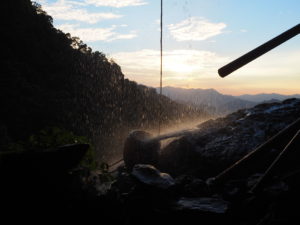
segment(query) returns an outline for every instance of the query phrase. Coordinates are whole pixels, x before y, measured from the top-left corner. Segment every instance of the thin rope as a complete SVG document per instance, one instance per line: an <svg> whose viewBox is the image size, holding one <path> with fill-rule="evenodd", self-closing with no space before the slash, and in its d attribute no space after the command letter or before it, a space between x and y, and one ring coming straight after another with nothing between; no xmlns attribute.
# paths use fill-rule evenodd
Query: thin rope
<svg viewBox="0 0 300 225"><path fill-rule="evenodd" d="M158 130L158 134L160 134L161 126L162 107L161 103L162 87L162 72L163 54L163 21L163 0L161 0L161 5L160 22L160 88L159 105L159 119Z"/></svg>
<svg viewBox="0 0 300 225"><path fill-rule="evenodd" d="M162 89L162 71L163 53L163 20L162 22L163 16L163 0L161 0L161 6L160 4L161 9L160 18L160 88L159 105L159 111L158 128L158 135L160 135L161 125L162 107L161 101ZM109 167L112 167L125 160L122 158L117 161L109 165ZM114 172L118 169L116 169L110 172L110 173Z"/></svg>

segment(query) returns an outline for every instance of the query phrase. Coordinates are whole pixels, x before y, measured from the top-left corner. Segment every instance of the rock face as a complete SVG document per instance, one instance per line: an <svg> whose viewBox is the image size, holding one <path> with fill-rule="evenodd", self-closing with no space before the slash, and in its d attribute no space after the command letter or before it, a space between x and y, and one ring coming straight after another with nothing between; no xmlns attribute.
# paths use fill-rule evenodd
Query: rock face
<svg viewBox="0 0 300 225"><path fill-rule="evenodd" d="M238 160L287 126L298 118L300 114L300 99L289 99L279 103L261 104L253 108L249 109L240 110L225 117L207 121L199 125L197 129L193 133L186 135L179 139L172 142L161 151L159 167L160 170L168 172L173 175L186 174L190 173L205 178L216 175ZM276 153L280 150L275 148L271 150Z"/></svg>
<svg viewBox="0 0 300 225"><path fill-rule="evenodd" d="M170 175L166 173L162 173L154 167L150 165L140 164L136 164L138 165L135 165L131 174L134 177L139 181L144 184L147 185L160 189L162 189L166 190L175 185L175 181Z"/></svg>
<svg viewBox="0 0 300 225"><path fill-rule="evenodd" d="M150 140L151 136L151 134L144 131L132 131L129 135L125 142L123 154L125 164L128 170L132 170L133 166L136 164L147 164L156 165L158 161L158 152L160 148L160 143L157 141L152 141Z"/></svg>
<svg viewBox="0 0 300 225"><path fill-rule="evenodd" d="M1 174L9 176L16 172L16 174L26 174L26 172L28 176L34 176L34 174L40 174L44 176L48 174L61 173L66 173L73 168L77 166L84 156L89 148L89 144L70 144L55 148L38 151L9 152L1 153L0 156L0 168Z"/></svg>
<svg viewBox="0 0 300 225"><path fill-rule="evenodd" d="M176 204L177 211L178 210L184 210L195 211L199 213L207 213L218 214L222 214L226 213L229 207L229 203L219 198L180 198Z"/></svg>
<svg viewBox="0 0 300 225"><path fill-rule="evenodd" d="M39 215L50 213L53 215L63 209L73 200L77 198L77 192L80 188L70 171L75 168L82 159L89 148L89 144L75 144L58 147L54 149L44 150L37 152L9 152L0 154L0 177L1 181L0 194L2 205L9 211L18 213L41 214Z"/></svg>

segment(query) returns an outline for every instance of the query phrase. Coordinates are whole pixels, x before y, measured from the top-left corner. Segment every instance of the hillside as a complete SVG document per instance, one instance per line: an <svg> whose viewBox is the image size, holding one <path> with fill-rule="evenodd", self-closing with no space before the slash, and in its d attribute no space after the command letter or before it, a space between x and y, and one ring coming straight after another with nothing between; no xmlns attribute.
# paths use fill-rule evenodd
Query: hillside
<svg viewBox="0 0 300 225"><path fill-rule="evenodd" d="M229 95L224 95L220 93L213 89L189 89L170 87L163 87L163 95L164 95L174 100L182 103L200 106L204 107L212 113L219 115L225 115L240 109L247 108L254 106L256 103L247 100L243 100L233 96Z"/></svg>
<svg viewBox="0 0 300 225"><path fill-rule="evenodd" d="M33 3L28 0L12 0L2 2L1 24L3 44L1 50L1 59L0 63L1 77L0 96L1 100L0 123L0 147L4 151L11 147L24 142L33 134L48 127L59 127L72 132L77 135L86 136L95 147L99 158L113 151L114 147L121 148L123 139L131 129L145 129L156 128L160 117L163 125L179 123L187 118L202 117L207 115L202 109L190 107L173 101L166 97L158 95L155 90L138 84L125 78L119 65L107 59L104 53L92 50L77 37L73 37L53 27L51 16L46 13L39 4Z"/></svg>
<svg viewBox="0 0 300 225"><path fill-rule="evenodd" d="M243 95L237 96L238 98L249 101L256 102L265 102L278 100L276 101L282 101L286 99L293 98L300 98L300 96L299 94L291 95L283 95L275 93L271 93L273 94L264 94L248 95Z"/></svg>

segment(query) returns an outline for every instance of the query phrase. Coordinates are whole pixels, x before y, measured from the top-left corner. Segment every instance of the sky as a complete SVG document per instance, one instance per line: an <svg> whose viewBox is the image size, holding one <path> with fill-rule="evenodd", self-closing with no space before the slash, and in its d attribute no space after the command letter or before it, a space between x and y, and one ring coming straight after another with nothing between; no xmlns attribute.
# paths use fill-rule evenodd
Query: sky
<svg viewBox="0 0 300 225"><path fill-rule="evenodd" d="M171 86L185 88L200 88L205 89L212 88L224 94L237 95L245 94L272 93L291 94L300 93L300 34L228 76L224 79L218 76L217 70L224 65L296 25L300 22L300 0L294 0L163 0L163 86ZM126 78L148 86L159 87L160 67L160 0L36 0L48 14L53 17L55 27L65 32L78 37L95 51L103 52L109 59L113 59L120 66Z"/></svg>

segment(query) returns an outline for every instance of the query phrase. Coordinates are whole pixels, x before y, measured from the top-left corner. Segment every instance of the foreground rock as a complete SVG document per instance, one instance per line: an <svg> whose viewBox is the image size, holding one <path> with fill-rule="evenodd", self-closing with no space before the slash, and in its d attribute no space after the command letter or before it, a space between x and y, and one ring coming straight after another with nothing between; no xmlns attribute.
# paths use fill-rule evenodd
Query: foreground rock
<svg viewBox="0 0 300 225"><path fill-rule="evenodd" d="M73 170L81 159L88 146L84 145L65 146L57 149L43 151L38 153L13 153L1 156L0 172L1 176L1 200L7 211L19 213L25 211L29 216L41 215L45 218L53 218L61 213L63 217L76 221L79 218L111 224L181 224L198 223L220 225L252 225L291 224L294 219L298 225L300 218L297 205L300 201L300 173L298 160L295 169L286 171L279 176L273 176L262 187L258 192L251 192L252 188L264 176L264 171L257 171L250 175L226 179L223 183L217 185L205 178L215 175L226 166L240 157L296 119L300 115L299 108L299 100L294 99L275 104L261 105L249 110L242 110L227 117L209 121L199 126L198 130L174 141L164 149L161 155L160 168L147 164L137 164L130 171L125 167L119 167L114 180L103 179L105 174L81 169ZM280 146L275 146L272 155L281 150Z"/></svg>
<svg viewBox="0 0 300 225"><path fill-rule="evenodd" d="M123 156L125 164L128 170L132 170L133 166L138 163L143 164L147 164L156 165L158 161L160 145L160 141L149 141L152 136L150 133L143 131L135 130L137 131L132 131L127 138L125 142L124 147Z"/></svg>
<svg viewBox="0 0 300 225"><path fill-rule="evenodd" d="M262 104L250 109L240 110L225 117L207 121L199 125L197 129L193 133L185 135L179 139L172 142L161 151L159 167L162 171L167 171L173 175L188 174L196 175L202 178L207 178L216 175L251 151L297 119L300 114L300 99L291 99L278 103ZM274 149L270 149L270 154L277 154L282 148L282 146L275 146Z"/></svg>
<svg viewBox="0 0 300 225"><path fill-rule="evenodd" d="M146 185L148 185L157 188L166 190L174 186L175 185L175 181L170 175L166 173L162 173L153 166L149 165L142 164L139 164L135 165L131 174L135 178L140 182Z"/></svg>
<svg viewBox="0 0 300 225"><path fill-rule="evenodd" d="M22 173L26 172L28 176L33 176L34 174L41 173L45 174L46 173L52 174L57 171L60 173L64 173L68 171L77 166L84 156L89 148L89 144L70 144L51 149L36 151L7 152L2 152L0 155L0 171L5 175L10 176L10 173L15 172Z"/></svg>
<svg viewBox="0 0 300 225"><path fill-rule="evenodd" d="M74 144L72 145L67 145L52 149L43 150L36 152L5 152L1 153L0 157L1 201L7 212L28 213L46 215L50 213L54 215L62 210L66 210L68 205L71 205L73 201L77 201L78 199L81 186L78 179L80 176L74 177L71 172L80 162L89 148L89 144Z"/></svg>
<svg viewBox="0 0 300 225"><path fill-rule="evenodd" d="M228 211L229 207L229 202L224 201L223 199L217 198L180 198L176 203L174 209L175 209L179 211L190 211L195 212L201 214L213 214L211 215L220 214L224 214Z"/></svg>

